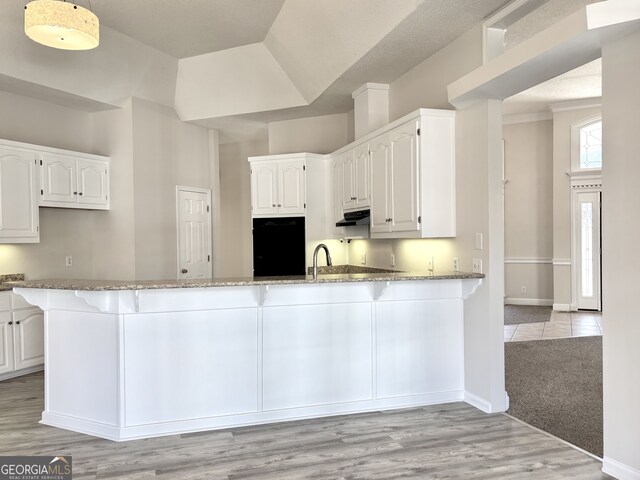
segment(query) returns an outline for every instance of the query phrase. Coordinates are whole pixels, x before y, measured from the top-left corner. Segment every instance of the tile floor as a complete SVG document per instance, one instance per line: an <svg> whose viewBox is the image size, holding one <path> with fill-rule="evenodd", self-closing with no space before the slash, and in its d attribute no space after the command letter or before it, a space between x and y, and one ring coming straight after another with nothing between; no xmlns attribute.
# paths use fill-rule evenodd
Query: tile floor
<svg viewBox="0 0 640 480"><path fill-rule="evenodd" d="M504 325L504 338L505 342L540 340L584 336L598 336L602 335L602 316L600 312L562 312L552 311L550 322L530 323L525 323L517 325Z"/></svg>

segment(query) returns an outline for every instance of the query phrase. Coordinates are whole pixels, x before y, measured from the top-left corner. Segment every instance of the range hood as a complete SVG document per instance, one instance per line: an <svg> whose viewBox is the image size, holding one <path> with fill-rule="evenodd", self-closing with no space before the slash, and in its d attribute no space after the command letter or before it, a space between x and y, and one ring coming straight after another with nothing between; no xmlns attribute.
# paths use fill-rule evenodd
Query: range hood
<svg viewBox="0 0 640 480"><path fill-rule="evenodd" d="M370 209L362 210L348 212L344 212L344 219L336 223L337 227L349 226L364 225L370 225Z"/></svg>

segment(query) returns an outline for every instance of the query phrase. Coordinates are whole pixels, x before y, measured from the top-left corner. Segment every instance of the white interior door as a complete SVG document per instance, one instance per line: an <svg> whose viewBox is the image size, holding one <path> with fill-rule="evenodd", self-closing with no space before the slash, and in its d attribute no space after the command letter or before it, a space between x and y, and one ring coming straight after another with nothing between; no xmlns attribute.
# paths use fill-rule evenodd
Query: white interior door
<svg viewBox="0 0 640 480"><path fill-rule="evenodd" d="M186 187L177 187L178 273L178 279L201 278L208 278L212 277L211 248L211 211L210 204L211 190Z"/></svg>
<svg viewBox="0 0 640 480"><path fill-rule="evenodd" d="M574 228L575 238L576 270L577 304L578 309L595 310L601 310L601 262L600 227L601 223L600 212L600 192L584 192L578 191L575 195Z"/></svg>

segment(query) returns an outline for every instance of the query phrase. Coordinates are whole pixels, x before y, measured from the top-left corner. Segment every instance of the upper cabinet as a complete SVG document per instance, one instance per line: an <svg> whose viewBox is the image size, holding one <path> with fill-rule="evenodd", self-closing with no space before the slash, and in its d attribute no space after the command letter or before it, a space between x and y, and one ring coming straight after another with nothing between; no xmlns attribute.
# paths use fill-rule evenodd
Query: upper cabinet
<svg viewBox="0 0 640 480"><path fill-rule="evenodd" d="M368 145L365 143L347 151L341 154L338 159L342 167L342 183L337 187L342 189L342 210L346 211L363 209L370 206L370 161Z"/></svg>
<svg viewBox="0 0 640 480"><path fill-rule="evenodd" d="M81 155L55 152L57 153L43 153L40 157L40 164L41 192L40 206L51 207L92 209L109 209L109 163L107 158L90 155Z"/></svg>
<svg viewBox="0 0 640 480"><path fill-rule="evenodd" d="M31 151L18 147L0 142L0 243L39 243L39 224L38 207L36 191L36 155Z"/></svg>
<svg viewBox="0 0 640 480"><path fill-rule="evenodd" d="M305 177L305 159L289 155L258 157L250 157L252 212L252 216L304 216L306 207L305 188L306 184Z"/></svg>
<svg viewBox="0 0 640 480"><path fill-rule="evenodd" d="M338 201L343 211L370 207L370 238L416 238L455 237L455 112L446 110L420 109L360 139L358 145L345 147L332 155L333 167L333 217L338 218ZM342 164L342 176L338 175L335 168ZM343 195L337 196L336 190L341 191Z"/></svg>
<svg viewBox="0 0 640 480"><path fill-rule="evenodd" d="M109 158L5 140L0 140L0 243L39 243L39 214L38 207L53 207L109 210Z"/></svg>
<svg viewBox="0 0 640 480"><path fill-rule="evenodd" d="M453 111L422 109L403 122L394 124L392 129L370 140L372 173L371 238L430 238L455 236L455 115Z"/></svg>

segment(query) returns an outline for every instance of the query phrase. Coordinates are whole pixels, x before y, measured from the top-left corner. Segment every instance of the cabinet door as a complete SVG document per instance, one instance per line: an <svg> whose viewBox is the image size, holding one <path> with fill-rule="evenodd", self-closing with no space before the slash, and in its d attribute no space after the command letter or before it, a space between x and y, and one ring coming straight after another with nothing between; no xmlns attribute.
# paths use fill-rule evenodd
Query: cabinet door
<svg viewBox="0 0 640 480"><path fill-rule="evenodd" d="M76 204L78 195L77 184L77 162L75 158L52 154L47 153L42 156L41 178L42 192L41 200L44 205L54 205L58 203Z"/></svg>
<svg viewBox="0 0 640 480"><path fill-rule="evenodd" d="M10 312L0 312L0 374L11 372L14 370L13 334L12 317Z"/></svg>
<svg viewBox="0 0 640 480"><path fill-rule="evenodd" d="M36 163L36 154L25 150L8 147L0 146L0 243L35 243L39 241L38 212L35 169Z"/></svg>
<svg viewBox="0 0 640 480"><path fill-rule="evenodd" d="M391 158L391 219L392 231L419 231L418 194L418 181L417 123L412 121L394 130L390 134Z"/></svg>
<svg viewBox="0 0 640 480"><path fill-rule="evenodd" d="M252 212L254 216L263 215L273 215L277 214L277 164L273 163L257 163L251 166L251 181L252 203Z"/></svg>
<svg viewBox="0 0 640 480"><path fill-rule="evenodd" d="M381 135L373 140L370 145L371 153L371 204L370 227L372 233L379 232L389 232L391 228L391 224L389 221L391 208L390 187L390 180L391 176L390 167L390 160L389 135Z"/></svg>
<svg viewBox="0 0 640 480"><path fill-rule="evenodd" d="M17 370L44 364L44 314L38 307L25 310L21 310L13 312L14 330L14 346L15 368Z"/></svg>
<svg viewBox="0 0 640 480"><path fill-rule="evenodd" d="M330 230L339 235L344 234L344 227L339 227L335 226L335 223L343 219L344 214L342 206L343 179L342 168L342 162L340 158L334 158L331 163L331 174L332 182L331 186L332 190L332 210L333 214L331 218L332 225Z"/></svg>
<svg viewBox="0 0 640 480"><path fill-rule="evenodd" d="M109 163L92 160L78 159L77 165L78 203L96 208L100 207L107 208L108 204L109 178L108 173Z"/></svg>
<svg viewBox="0 0 640 480"><path fill-rule="evenodd" d="M340 156L342 164L343 187L342 194L342 204L343 210L353 209L355 206L355 202L357 198L355 194L355 167L354 150L347 151Z"/></svg>
<svg viewBox="0 0 640 480"><path fill-rule="evenodd" d="M282 162L278 164L278 214L283 215L304 215L305 211L305 165L303 160Z"/></svg>
<svg viewBox="0 0 640 480"><path fill-rule="evenodd" d="M355 148L354 157L354 187L355 207L359 208L370 207L370 194L371 190L370 185L371 180L370 175L370 163L369 144L364 144Z"/></svg>

